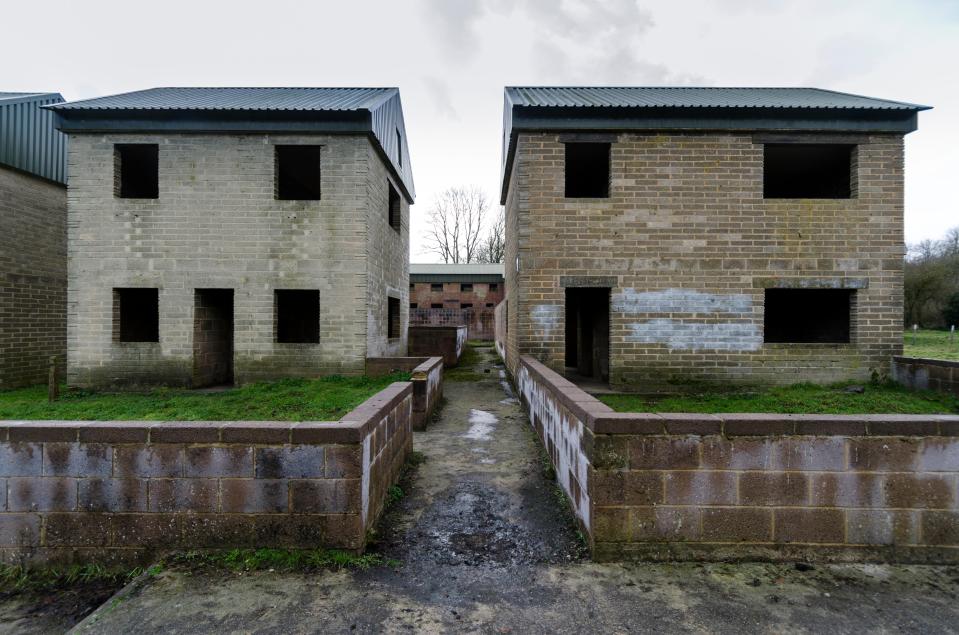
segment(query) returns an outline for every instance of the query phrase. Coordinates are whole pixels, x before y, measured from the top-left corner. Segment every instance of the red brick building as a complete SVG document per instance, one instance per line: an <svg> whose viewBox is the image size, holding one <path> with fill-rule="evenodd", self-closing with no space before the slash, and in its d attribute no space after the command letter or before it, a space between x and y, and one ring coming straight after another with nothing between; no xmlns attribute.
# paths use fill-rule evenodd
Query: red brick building
<svg viewBox="0 0 959 635"><path fill-rule="evenodd" d="M493 312L504 296L504 269L502 264L410 264L410 325L465 325L469 327L469 339L493 340Z"/></svg>

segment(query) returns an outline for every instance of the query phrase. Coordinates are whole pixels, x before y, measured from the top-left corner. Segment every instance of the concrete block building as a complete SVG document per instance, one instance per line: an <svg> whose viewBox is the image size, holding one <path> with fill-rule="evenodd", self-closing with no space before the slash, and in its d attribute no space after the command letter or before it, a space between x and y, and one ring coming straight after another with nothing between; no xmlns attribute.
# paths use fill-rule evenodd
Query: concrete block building
<svg viewBox="0 0 959 635"><path fill-rule="evenodd" d="M66 175L66 136L55 129L53 113L43 110L41 106L62 102L63 98L57 93L17 93L1 92L0 97L0 390L46 382L51 357L56 356L59 370L65 365L66 342Z"/></svg>
<svg viewBox="0 0 959 635"><path fill-rule="evenodd" d="M520 355L531 355L558 371L643 390L691 380L739 383L824 382L888 374L891 359L902 347L903 136L917 128L917 114L924 106L808 88L509 88L505 92L502 202L506 207L506 359L514 371Z"/></svg>
<svg viewBox="0 0 959 635"><path fill-rule="evenodd" d="M283 377L363 373L366 356L405 355L408 314L409 207L415 196L399 90L393 88L159 88L56 105L60 128L69 135L71 182L68 199L68 380L78 386L163 384L196 387Z"/></svg>
<svg viewBox="0 0 959 635"><path fill-rule="evenodd" d="M505 282L502 264L447 264L415 264L410 264L410 326L467 326L469 339L492 340L494 335L494 309L503 299L505 292Z"/></svg>

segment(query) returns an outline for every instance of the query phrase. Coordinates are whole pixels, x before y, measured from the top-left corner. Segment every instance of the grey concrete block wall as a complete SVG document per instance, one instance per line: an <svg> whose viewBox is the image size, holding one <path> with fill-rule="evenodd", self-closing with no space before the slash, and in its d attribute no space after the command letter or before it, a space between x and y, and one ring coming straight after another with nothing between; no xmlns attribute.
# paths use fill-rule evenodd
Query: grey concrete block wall
<svg viewBox="0 0 959 635"><path fill-rule="evenodd" d="M70 256L68 314L69 383L79 386L149 384L189 385L192 369L195 289L226 288L234 289L234 346L235 380L240 383L279 377L362 373L367 352L385 350L386 299L379 308L370 279L384 279L379 260L387 258L394 276L405 275L408 259L408 207L403 204L403 234L390 240L382 236L375 221L380 215L387 230L386 211L372 208L378 186L386 193L386 169L366 135L98 134L71 134L68 228ZM321 201L274 200L275 145L321 145ZM113 287L157 287L159 291L159 343L132 343L113 341ZM159 147L159 199L123 199L114 197L114 145L118 143L156 143ZM318 289L320 294L320 341L314 345L275 342L274 290L278 289ZM394 343L390 352L405 353L405 339Z"/></svg>
<svg viewBox="0 0 959 635"><path fill-rule="evenodd" d="M5 167L0 166L0 390L46 382L50 356L57 355L61 369L66 360L66 188L62 185Z"/></svg>

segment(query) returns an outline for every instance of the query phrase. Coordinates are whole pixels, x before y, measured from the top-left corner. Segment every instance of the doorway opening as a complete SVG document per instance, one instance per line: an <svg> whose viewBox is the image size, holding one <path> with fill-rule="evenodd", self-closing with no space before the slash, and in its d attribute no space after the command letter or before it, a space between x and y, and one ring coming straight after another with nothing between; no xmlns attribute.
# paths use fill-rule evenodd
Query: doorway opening
<svg viewBox="0 0 959 635"><path fill-rule="evenodd" d="M194 349L193 384L194 388L234 384L233 344L234 330L234 302L232 289L196 289L195 294L194 321Z"/></svg>
<svg viewBox="0 0 959 635"><path fill-rule="evenodd" d="M609 379L609 322L610 288L566 288L565 365L583 377L593 378L607 383Z"/></svg>

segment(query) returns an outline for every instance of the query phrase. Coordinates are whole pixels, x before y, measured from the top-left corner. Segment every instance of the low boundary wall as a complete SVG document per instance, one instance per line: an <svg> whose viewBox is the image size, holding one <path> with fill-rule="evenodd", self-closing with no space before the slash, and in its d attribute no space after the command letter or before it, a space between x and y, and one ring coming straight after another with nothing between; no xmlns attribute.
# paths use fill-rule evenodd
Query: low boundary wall
<svg viewBox="0 0 959 635"><path fill-rule="evenodd" d="M183 549L260 547L335 548L363 552L368 530L373 527L385 505L388 488L396 482L412 446L413 384L403 382L390 385L336 422L160 422L0 421L0 562L33 564L74 562L143 563L166 550Z"/></svg>
<svg viewBox="0 0 959 635"><path fill-rule="evenodd" d="M380 376L399 371L411 373L411 381L413 389L412 429L423 430L427 427L430 417L442 398L443 392L443 357L401 357L399 358L366 358L366 374L370 376Z"/></svg>
<svg viewBox="0 0 959 635"><path fill-rule="evenodd" d="M456 326L465 325L468 330L468 339L481 340L492 340L494 335L494 308L424 308L410 308L409 326Z"/></svg>
<svg viewBox="0 0 959 635"><path fill-rule="evenodd" d="M408 351L411 356L441 356L446 367L455 367L465 348L467 337L467 326L410 326L408 332Z"/></svg>
<svg viewBox="0 0 959 635"><path fill-rule="evenodd" d="M902 357L896 356L892 360L891 370L892 376L895 381L909 388L920 390L933 390L959 396L959 361L951 361L921 358Z"/></svg>
<svg viewBox="0 0 959 635"><path fill-rule="evenodd" d="M959 416L854 415L688 414L616 413L531 357L523 356L516 377L518 391L536 430L548 450L559 480L590 543L595 559L777 560L804 559L847 561L959 562Z"/></svg>

